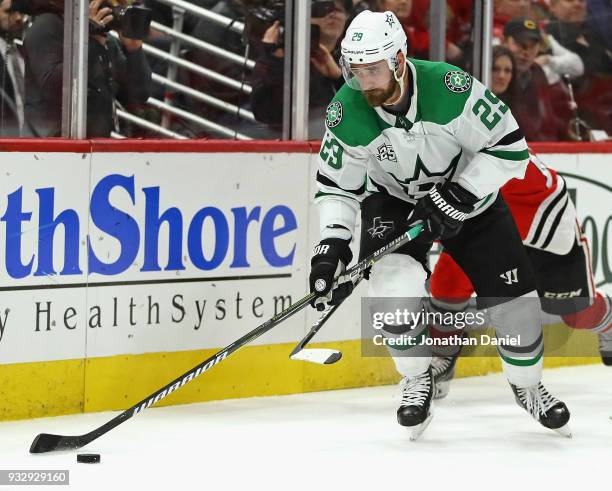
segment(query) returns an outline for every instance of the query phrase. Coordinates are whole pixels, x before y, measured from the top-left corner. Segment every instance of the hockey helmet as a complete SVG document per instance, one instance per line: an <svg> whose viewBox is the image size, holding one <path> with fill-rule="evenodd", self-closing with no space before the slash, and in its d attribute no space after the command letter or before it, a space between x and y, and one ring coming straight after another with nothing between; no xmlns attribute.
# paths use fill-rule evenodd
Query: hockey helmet
<svg viewBox="0 0 612 491"><path fill-rule="evenodd" d="M340 63L345 80L350 87L357 90L361 89L359 82L358 72L359 68L355 68L355 65L365 65L372 66L381 61L386 61L390 71L394 74L398 67L396 55L400 50L406 57L407 51L407 37L401 24L393 12L374 12L366 10L356 16L349 26L341 43L341 58ZM368 71L372 73L372 67Z"/></svg>

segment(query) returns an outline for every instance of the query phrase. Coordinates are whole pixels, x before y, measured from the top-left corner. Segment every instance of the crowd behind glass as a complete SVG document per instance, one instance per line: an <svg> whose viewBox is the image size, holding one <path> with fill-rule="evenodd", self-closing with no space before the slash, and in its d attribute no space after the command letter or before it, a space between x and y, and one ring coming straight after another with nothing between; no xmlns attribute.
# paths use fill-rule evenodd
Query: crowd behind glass
<svg viewBox="0 0 612 491"><path fill-rule="evenodd" d="M175 82L232 105L235 112L153 82L154 74L168 76L168 61L143 51L143 43L170 53L173 38L155 25L174 26L173 8L166 2L145 0L139 4L128 0L92 0L89 4L89 25L87 137L107 137L113 134L147 138L162 136L153 130L117 119L117 108L191 138L220 138L219 133L147 103L151 97L252 138L278 139L282 135L285 76L284 1L274 0L191 0L192 4L246 24L242 33L187 12L181 26L182 33L254 61L254 65L239 63L184 43L178 57L235 80L250 90L239 90L196 72L178 67ZM612 0L494 0L492 75L491 90L511 108L528 141L567 141L588 139L594 129L612 134ZM0 137L60 137L64 34L63 0L0 0ZM429 0L311 0L309 111L309 138L322 137L325 107L344 82L338 61L340 40L349 21L363 9L395 12L408 36L410 57L429 59ZM473 0L447 0L446 61L471 72ZM154 24L143 35L117 20L125 7L145 7ZM238 116L238 109L252 114L251 119Z"/></svg>

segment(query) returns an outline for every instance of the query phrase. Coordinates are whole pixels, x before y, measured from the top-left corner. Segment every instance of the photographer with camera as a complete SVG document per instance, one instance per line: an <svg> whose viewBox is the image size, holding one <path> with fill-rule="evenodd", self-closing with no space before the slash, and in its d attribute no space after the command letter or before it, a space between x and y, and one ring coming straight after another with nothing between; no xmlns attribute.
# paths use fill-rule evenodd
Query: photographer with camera
<svg viewBox="0 0 612 491"><path fill-rule="evenodd" d="M116 106L117 101L127 107L144 104L151 94L152 86L151 71L142 49L142 43L148 32L150 23L150 11L136 5L131 7L127 1L92 0L89 4L89 26L87 125L87 137L108 137L117 129ZM61 114L63 75L64 24L63 12L54 8L45 11L43 6L26 33L24 44L25 50L25 117L31 128L32 136L51 137L61 135ZM119 35L119 40L109 35L109 30L116 30ZM38 1L29 0L28 8L33 8Z"/></svg>
<svg viewBox="0 0 612 491"><path fill-rule="evenodd" d="M341 70L337 62L339 58L337 51L338 43L345 29L348 17L343 0L312 0L311 17L310 89L309 94L309 138L321 138L325 130L323 115L329 101L344 82ZM257 60L252 76L253 90L251 94L251 103L253 112L257 120L268 125L271 130L278 132L282 129L283 112L284 44L282 37L284 16L283 2L272 2L276 9L267 9L269 13L276 12L275 19L267 26L260 40L264 47L264 52ZM258 20L253 15L247 19L247 33L253 33L258 30L253 26ZM270 19L275 17L262 11L259 20Z"/></svg>

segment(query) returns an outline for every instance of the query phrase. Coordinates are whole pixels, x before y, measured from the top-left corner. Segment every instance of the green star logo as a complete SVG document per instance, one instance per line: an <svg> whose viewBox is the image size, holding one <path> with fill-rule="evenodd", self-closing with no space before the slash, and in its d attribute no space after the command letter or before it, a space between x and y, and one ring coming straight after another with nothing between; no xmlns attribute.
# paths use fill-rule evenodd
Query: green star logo
<svg viewBox="0 0 612 491"><path fill-rule="evenodd" d="M332 128L338 125L342 121L343 113L343 109L342 104L338 101L334 101L327 107L326 112L326 125L328 128Z"/></svg>
<svg viewBox="0 0 612 491"><path fill-rule="evenodd" d="M471 87L472 81L471 76L465 72L459 71L448 71L445 75L444 81L447 88L452 92L456 93L460 93L468 91Z"/></svg>

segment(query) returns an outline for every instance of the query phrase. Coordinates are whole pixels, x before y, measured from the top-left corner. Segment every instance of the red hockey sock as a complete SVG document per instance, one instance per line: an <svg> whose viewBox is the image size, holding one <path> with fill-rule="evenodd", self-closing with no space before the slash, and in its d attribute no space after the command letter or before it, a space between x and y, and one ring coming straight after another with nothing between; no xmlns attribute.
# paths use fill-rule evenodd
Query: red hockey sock
<svg viewBox="0 0 612 491"><path fill-rule="evenodd" d="M572 328L589 330L600 333L612 329L612 308L609 297L604 297L600 292L596 292L596 296L592 305L576 313L563 315L562 318L566 325Z"/></svg>

